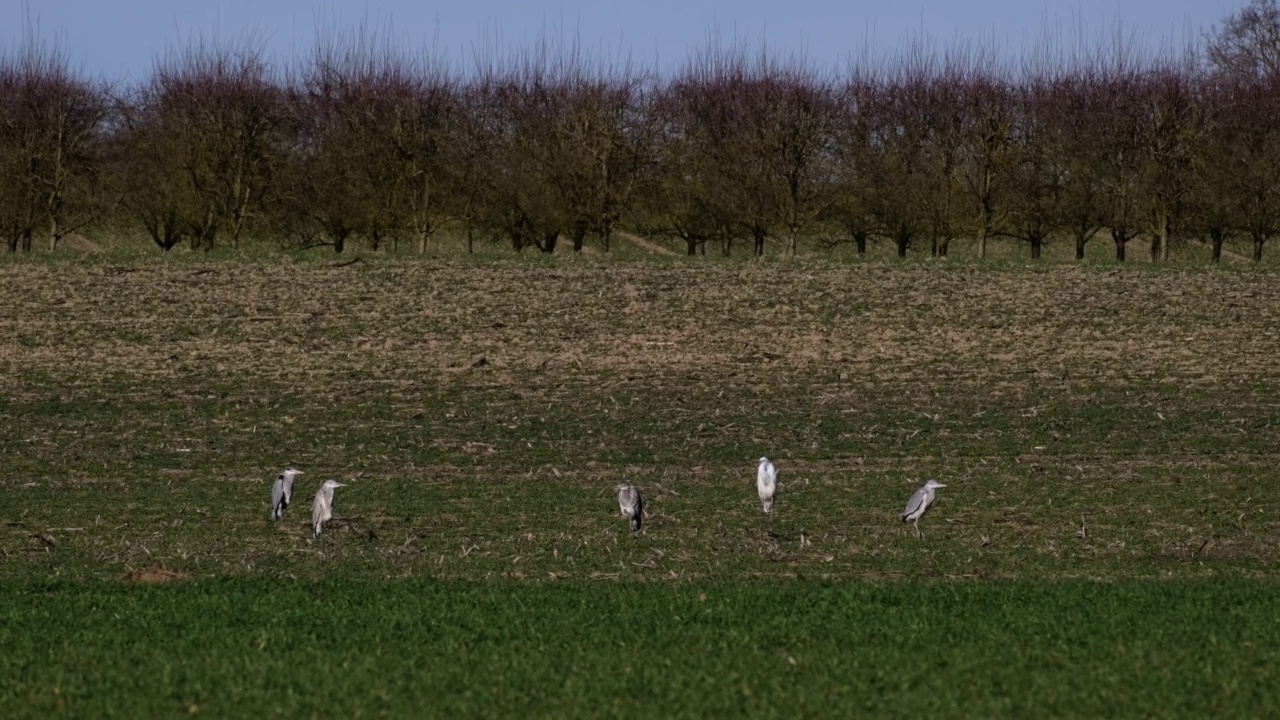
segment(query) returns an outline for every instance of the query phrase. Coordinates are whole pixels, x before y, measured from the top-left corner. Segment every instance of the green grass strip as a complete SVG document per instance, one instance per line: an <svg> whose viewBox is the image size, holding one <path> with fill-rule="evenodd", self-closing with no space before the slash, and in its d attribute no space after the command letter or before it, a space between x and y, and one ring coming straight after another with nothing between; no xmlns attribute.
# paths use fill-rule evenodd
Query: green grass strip
<svg viewBox="0 0 1280 720"><path fill-rule="evenodd" d="M1280 715L1280 591L1276 583L1235 579L1187 582L930 584L724 582L707 584L446 583L414 580L322 582L223 579L157 586L98 583L0 583L0 717L157 717L193 713L215 717L663 717L1046 716L1273 717Z"/></svg>

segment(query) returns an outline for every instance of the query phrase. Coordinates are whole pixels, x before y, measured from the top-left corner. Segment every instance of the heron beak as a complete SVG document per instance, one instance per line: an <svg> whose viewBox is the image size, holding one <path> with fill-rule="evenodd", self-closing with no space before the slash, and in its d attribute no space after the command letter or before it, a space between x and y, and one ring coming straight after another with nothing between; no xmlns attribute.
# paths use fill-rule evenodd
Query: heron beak
<svg viewBox="0 0 1280 720"><path fill-rule="evenodd" d="M943 488L947 487L947 485L943 484L938 484L934 487L939 488Z"/></svg>
<svg viewBox="0 0 1280 720"><path fill-rule="evenodd" d="M306 473L303 471L299 470L295 470L294 473L296 475L303 475Z"/></svg>

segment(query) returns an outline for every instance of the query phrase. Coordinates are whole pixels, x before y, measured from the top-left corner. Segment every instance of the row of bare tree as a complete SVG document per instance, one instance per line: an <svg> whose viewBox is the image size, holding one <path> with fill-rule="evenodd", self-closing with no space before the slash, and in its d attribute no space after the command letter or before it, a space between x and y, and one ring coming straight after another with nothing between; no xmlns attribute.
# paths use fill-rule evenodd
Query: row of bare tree
<svg viewBox="0 0 1280 720"><path fill-rule="evenodd" d="M1166 261L1175 242L1204 242L1217 260L1228 237L1251 239L1255 261L1280 225L1280 67L1268 66L1280 53L1264 30L1280 26L1275 0L1255 0L1207 38L1206 52L1142 60L1121 51L1070 62L1001 63L990 53L913 54L901 60L834 76L740 46L697 53L672 78L547 47L461 73L439 58L408 54L367 31L323 36L307 59L285 72L275 69L251 38L232 45L195 43L164 58L142 84L122 89L75 72L62 51L34 41L0 59L0 232L11 251L30 250L34 238L55 246L63 236L87 225L145 232L162 249L271 238L297 246L427 248L442 227L465 235L469 250L478 238L551 253L559 242L597 242L607 253L615 228L681 239L690 255L747 244L758 257L771 242L794 255L803 237L827 246L886 241L902 256L915 246L944 257L955 238L975 239L979 256L996 240L1024 242L1034 259L1051 238L1073 241L1077 259L1096 236L1109 238L1120 261L1133 240L1147 241L1152 258Z"/></svg>

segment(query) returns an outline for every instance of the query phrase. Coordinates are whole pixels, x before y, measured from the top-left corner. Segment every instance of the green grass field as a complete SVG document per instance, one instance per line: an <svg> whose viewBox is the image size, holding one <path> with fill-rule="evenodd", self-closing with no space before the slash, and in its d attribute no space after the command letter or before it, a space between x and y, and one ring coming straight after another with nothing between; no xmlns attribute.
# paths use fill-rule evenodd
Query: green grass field
<svg viewBox="0 0 1280 720"><path fill-rule="evenodd" d="M824 260L705 262L666 257L422 258L370 256L344 267L325 255L253 258L107 254L19 259L0 264L9 303L0 325L0 489L0 717L280 714L294 716L783 716L1273 715L1280 545L1280 280L1271 268ZM918 539L897 517L909 493L928 476L947 482ZM311 494L328 477L343 480L331 529L316 541L307 527ZM766 524L754 494L754 460L766 453L779 466L778 517ZM307 471L283 523L268 521L271 479L290 462ZM625 478L643 490L651 513L637 538L618 515L612 487Z"/></svg>
<svg viewBox="0 0 1280 720"><path fill-rule="evenodd" d="M1249 581L1086 583L810 583L741 580L703 583L461 583L412 580L313 583L255 578L137 588L118 584L6 585L0 683L8 717L292 716L349 717L522 717L929 716L1102 716L1269 717L1279 712L1280 634L1274 622L1276 583Z"/></svg>

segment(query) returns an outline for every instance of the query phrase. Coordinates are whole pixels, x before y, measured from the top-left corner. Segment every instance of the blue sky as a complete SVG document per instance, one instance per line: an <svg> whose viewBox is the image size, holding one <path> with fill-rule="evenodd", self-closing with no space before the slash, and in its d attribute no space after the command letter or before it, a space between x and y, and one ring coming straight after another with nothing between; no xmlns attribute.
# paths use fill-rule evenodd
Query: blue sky
<svg viewBox="0 0 1280 720"><path fill-rule="evenodd" d="M875 53L891 52L914 37L924 36L940 46L959 40L994 39L997 45L1014 53L1049 30L1067 36L1111 36L1117 25L1150 47L1191 36L1244 4L1245 0L849 0L845 2L809 0L761 1L667 0L520 2L513 0L471 0L448 2L421 0L372 0L356 3L316 2L312 0L27 0L0 9L0 42L10 46L20 38L24 7L44 38L57 39L88 72L119 79L144 77L154 57L196 32L231 37L247 29L260 33L271 52L283 58L300 54L310 45L317 24L352 26L367 18L373 26L391 23L395 34L408 41L432 44L455 59L464 60L483 39L504 47L530 44L542 34L577 38L589 50L625 55L669 69L681 63L717 27L722 38L764 39L770 47L786 55L802 49L810 59L822 65L842 66L851 54L868 45Z"/></svg>

